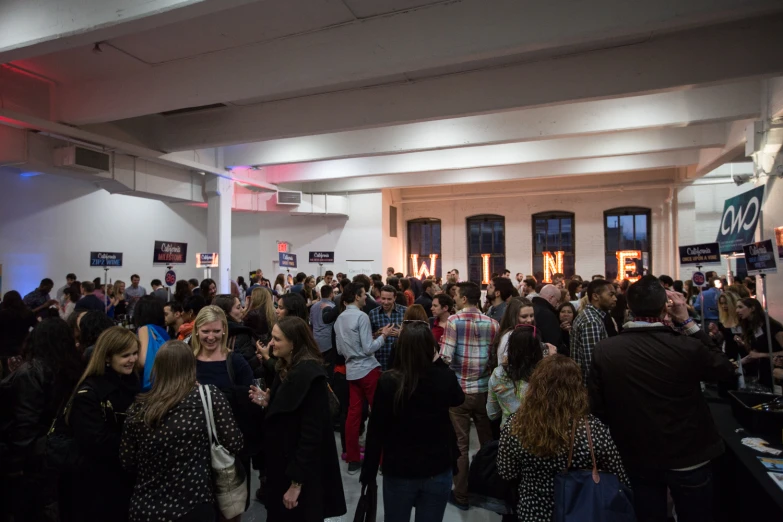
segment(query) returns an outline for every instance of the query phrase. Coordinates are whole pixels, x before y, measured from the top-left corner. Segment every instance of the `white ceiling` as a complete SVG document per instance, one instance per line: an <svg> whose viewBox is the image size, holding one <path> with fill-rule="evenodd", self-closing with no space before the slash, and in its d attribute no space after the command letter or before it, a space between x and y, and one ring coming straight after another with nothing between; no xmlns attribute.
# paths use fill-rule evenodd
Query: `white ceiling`
<svg viewBox="0 0 783 522"><path fill-rule="evenodd" d="M769 112L761 93L783 87L783 81L769 79L783 74L783 3L773 0L670 0L640 3L615 0L534 2L529 0L198 0L112 0L112 6L134 12L134 17L107 22L108 11L97 0L61 0L57 8L84 14L79 21L50 17L48 36L45 26L35 25L35 40L22 41L24 31L15 30L16 40L0 48L0 59L18 56L0 76L11 78L14 89L0 83L0 120L39 130L78 133L80 139L122 150L122 142L133 143L133 152L151 155L200 149L194 157L222 158L224 165L260 166L243 174L264 182L324 192L441 185L453 179L465 183L688 167L699 172L734 157L741 151L746 122ZM6 20L23 25L35 12L27 5L16 10L6 6ZM14 80L47 83L48 97L35 89L17 88ZM166 116L159 113L215 104L218 108ZM93 2L94 18L85 15ZM54 0L41 0L41 10Z"/></svg>

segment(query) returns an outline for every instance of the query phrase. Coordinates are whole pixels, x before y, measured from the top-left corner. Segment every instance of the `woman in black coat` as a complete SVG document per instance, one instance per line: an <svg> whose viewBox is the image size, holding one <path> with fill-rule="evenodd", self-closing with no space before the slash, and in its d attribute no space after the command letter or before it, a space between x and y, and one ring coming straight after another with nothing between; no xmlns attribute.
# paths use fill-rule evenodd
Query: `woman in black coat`
<svg viewBox="0 0 783 522"><path fill-rule="evenodd" d="M105 330L97 340L93 354L73 397L73 402L66 419L84 461L75 474L75 495L74 508L80 512L71 519L89 522L99 522L110 520L119 522L128 520L129 505L134 485L134 477L123 471L119 460L121 435L126 413L140 389L140 381L135 371L140 345L138 338L129 330L116 326Z"/></svg>
<svg viewBox="0 0 783 522"><path fill-rule="evenodd" d="M21 354L22 348L31 328L36 325L36 317L24 303L20 294L13 290L6 292L0 305L0 361L2 365L0 372L0 378L10 372L8 360Z"/></svg>
<svg viewBox="0 0 783 522"><path fill-rule="evenodd" d="M22 366L0 383L0 466L3 475L2 500L2 510L13 515L14 522L45 522L58 520L57 496L58 477L44 468L44 458L45 438L57 414L67 401L83 369L71 328L60 317L43 319L31 333L26 345L25 360Z"/></svg>
<svg viewBox="0 0 783 522"><path fill-rule="evenodd" d="M321 522L326 518L341 516L347 512L330 414L326 371L318 347L306 322L298 317L283 317L273 329L270 348L279 359L277 376L271 390L262 391L255 387L251 387L251 397L255 403L265 408L264 431L267 478L265 493L265 502L269 521Z"/></svg>

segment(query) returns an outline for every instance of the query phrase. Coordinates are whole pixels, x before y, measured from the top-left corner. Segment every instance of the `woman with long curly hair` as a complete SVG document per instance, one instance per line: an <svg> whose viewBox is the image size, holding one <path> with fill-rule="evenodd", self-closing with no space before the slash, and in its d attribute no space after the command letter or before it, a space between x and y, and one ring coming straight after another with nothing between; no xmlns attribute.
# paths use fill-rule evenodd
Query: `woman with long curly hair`
<svg viewBox="0 0 783 522"><path fill-rule="evenodd" d="M498 452L497 462L499 475L506 480L520 480L517 513L520 521L539 521L552 519L554 504L554 476L567 467L572 430L574 423L576 428L572 468L591 469L592 465L585 425L589 424L595 457L599 469L616 474L622 483L630 487L620 456L606 426L589 413L588 397L578 365L571 359L562 355L554 355L539 362L530 379L525 399L517 412L510 416L502 431Z"/></svg>

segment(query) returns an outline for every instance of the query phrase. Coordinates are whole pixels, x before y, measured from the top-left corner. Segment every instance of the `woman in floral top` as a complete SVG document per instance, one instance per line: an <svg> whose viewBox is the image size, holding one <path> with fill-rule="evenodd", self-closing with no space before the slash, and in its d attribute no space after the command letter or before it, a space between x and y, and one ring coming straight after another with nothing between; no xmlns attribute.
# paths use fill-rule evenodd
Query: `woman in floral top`
<svg viewBox="0 0 783 522"><path fill-rule="evenodd" d="M511 332L508 342L508 351L506 360L495 369L489 380L489 390L487 404L487 413L490 419L495 420L502 415L501 427L505 424L509 416L517 411L521 404L525 393L527 389L530 376L538 363L543 357L540 342L536 337L535 327L521 324Z"/></svg>
<svg viewBox="0 0 783 522"><path fill-rule="evenodd" d="M131 501L130 522L166 522L171 521L214 522L216 515L211 475L210 444L204 410L196 381L196 359L188 345L180 341L169 341L162 346L156 356L153 368L153 385L149 392L139 395L128 411L120 449L121 462L126 471L138 473ZM244 446L242 436L233 418L228 401L216 387L210 385L214 416L219 443L234 455Z"/></svg>

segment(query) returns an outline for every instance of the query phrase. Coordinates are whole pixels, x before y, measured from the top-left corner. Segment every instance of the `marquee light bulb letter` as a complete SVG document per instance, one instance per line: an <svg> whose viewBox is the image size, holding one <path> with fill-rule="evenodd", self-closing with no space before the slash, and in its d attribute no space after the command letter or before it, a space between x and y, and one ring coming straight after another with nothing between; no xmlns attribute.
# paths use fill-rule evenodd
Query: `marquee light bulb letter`
<svg viewBox="0 0 783 522"><path fill-rule="evenodd" d="M437 254L432 254L429 256L430 262L429 269L427 266L426 262L422 262L421 266L418 265L418 254L411 254L411 258L413 267L413 271L414 275L417 279L421 279L423 277L436 276L436 272Z"/></svg>
<svg viewBox="0 0 783 522"><path fill-rule="evenodd" d="M636 265L635 260L643 258L641 251L635 250L633 251L627 250L625 251L617 251L616 255L618 262L618 279L627 279L632 283L637 281L640 279L639 275L632 277L627 274L630 273L636 272Z"/></svg>
<svg viewBox="0 0 783 522"><path fill-rule="evenodd" d="M543 252L544 276L544 283L552 283L552 276L557 273L563 273L563 265L564 251L548 252L548 251Z"/></svg>
<svg viewBox="0 0 783 522"><path fill-rule="evenodd" d="M491 273L490 272L490 260L491 254L482 254L482 284L487 286L490 282Z"/></svg>

